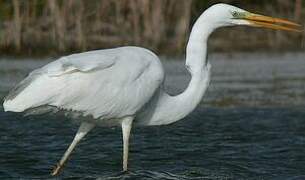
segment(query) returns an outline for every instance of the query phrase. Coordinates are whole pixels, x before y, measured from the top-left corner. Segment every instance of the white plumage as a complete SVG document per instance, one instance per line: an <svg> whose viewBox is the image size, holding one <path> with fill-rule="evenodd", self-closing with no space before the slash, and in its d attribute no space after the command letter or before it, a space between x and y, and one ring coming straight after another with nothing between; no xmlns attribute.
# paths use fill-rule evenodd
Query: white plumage
<svg viewBox="0 0 305 180"><path fill-rule="evenodd" d="M149 50L137 47L124 47L112 49L92 51L63 57L41 68L34 71L10 92L3 104L5 111L19 112L51 106L62 110L75 112L83 116L81 125L73 141L52 174L56 175L62 167L77 143L96 125L122 125L124 150L123 157L123 170L127 171L128 148L130 131L133 123L144 125L163 125L175 122L183 118L193 110L201 100L209 84L210 78L210 65L207 59L207 41L210 34L216 29L223 26L244 25L294 31L299 31L299 25L286 20L268 17L251 13L233 6L222 4L216 4L205 11L197 20L192 29L186 51L186 67L193 78L184 92L176 96L170 96L163 90L164 72L160 61L156 55Z"/></svg>
<svg viewBox="0 0 305 180"><path fill-rule="evenodd" d="M16 94L14 98L10 98L10 94L4 103L5 110L21 112L27 109L34 108L45 105L55 106L65 110L70 110L80 112L85 116L90 115L101 120L114 118L117 119L127 116L133 115L143 107L149 100L163 81L164 75L162 67L157 57L151 52L145 49L136 47L123 47L114 49L93 51L63 57L43 67L32 72L24 81L26 87L22 87L22 91ZM20 87L16 86L17 92Z"/></svg>

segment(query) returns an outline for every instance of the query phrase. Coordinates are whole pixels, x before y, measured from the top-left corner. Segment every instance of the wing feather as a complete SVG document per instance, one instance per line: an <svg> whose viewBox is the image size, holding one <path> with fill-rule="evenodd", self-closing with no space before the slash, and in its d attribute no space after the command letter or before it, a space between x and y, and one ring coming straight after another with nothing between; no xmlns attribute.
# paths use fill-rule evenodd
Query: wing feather
<svg viewBox="0 0 305 180"><path fill-rule="evenodd" d="M105 69L112 66L115 62L116 56L109 56L98 54L88 53L84 53L86 54L76 54L60 58L59 60L52 63L45 67L44 68L49 76L60 76L64 74L71 73L77 71L86 72L98 69Z"/></svg>
<svg viewBox="0 0 305 180"><path fill-rule="evenodd" d="M32 94L34 96L41 91L46 91L50 92L63 89L63 84L53 85L57 88L52 88L50 82L46 82L52 78L54 78L73 73L80 72L87 73L91 71L97 70L101 70L106 69L114 65L115 63L116 56L113 55L99 54L88 51L90 52L75 54L63 57L44 66L31 72L27 77L14 87L4 99L4 103L3 105L7 110L11 110L16 109L16 111L22 111L31 104L36 106L41 105L43 101L40 99L52 98L46 96L42 98L32 102L23 102L17 101L17 97L22 94ZM13 105L13 100L18 103ZM44 89L47 87L53 89ZM27 91L30 91L26 89L30 89L32 93ZM29 99L33 100L33 98L29 98ZM16 107L11 108L12 106ZM48 93L51 95L52 93ZM53 93L53 97L55 94Z"/></svg>
<svg viewBox="0 0 305 180"><path fill-rule="evenodd" d="M151 52L142 48L126 47L103 51L93 51L89 53L84 53L64 57L45 66L30 75L9 94L3 105L6 111L15 111L20 112L28 109L46 105L55 106L61 109L70 110L83 113L85 115L91 115L95 118L104 119L118 118L134 114L142 108L150 99L162 83L164 79L164 74L162 66L158 58Z"/></svg>
<svg viewBox="0 0 305 180"><path fill-rule="evenodd" d="M26 88L38 77L40 73L36 70L36 71L31 72L28 76L13 88L5 98L4 96L4 101L12 100L13 99Z"/></svg>

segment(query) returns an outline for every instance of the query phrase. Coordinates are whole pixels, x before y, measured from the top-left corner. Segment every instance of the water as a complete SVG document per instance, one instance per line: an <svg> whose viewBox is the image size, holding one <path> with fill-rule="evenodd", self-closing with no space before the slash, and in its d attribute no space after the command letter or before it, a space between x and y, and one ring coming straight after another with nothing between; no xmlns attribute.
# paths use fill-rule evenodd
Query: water
<svg viewBox="0 0 305 180"><path fill-rule="evenodd" d="M232 56L218 54L211 57L212 69L212 78L211 85L203 100L196 110L183 120L169 126L135 128L132 130L129 165L130 173L121 173L122 144L121 132L119 128L96 128L79 144L59 178L72 179L290 179L305 179L305 90L305 65L304 54L269 55L253 54L240 54ZM69 119L44 116L23 117L22 114L10 113L5 113L1 109L0 116L1 121L0 130L0 179L51 179L50 173L52 168L59 160L70 143L78 127L74 124L69 123ZM0 94L2 98L9 89L32 69L40 66L50 61L1 59L0 64ZM167 73L167 89L173 94L181 92L186 87L189 77L183 68L183 61L169 61L165 63Z"/></svg>

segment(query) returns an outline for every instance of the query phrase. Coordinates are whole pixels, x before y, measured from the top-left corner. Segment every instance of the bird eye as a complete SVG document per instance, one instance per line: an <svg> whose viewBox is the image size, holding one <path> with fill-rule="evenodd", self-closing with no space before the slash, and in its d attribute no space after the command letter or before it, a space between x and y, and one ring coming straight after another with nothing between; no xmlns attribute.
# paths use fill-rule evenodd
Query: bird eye
<svg viewBox="0 0 305 180"><path fill-rule="evenodd" d="M237 11L233 11L232 14L233 17L238 17L239 13Z"/></svg>

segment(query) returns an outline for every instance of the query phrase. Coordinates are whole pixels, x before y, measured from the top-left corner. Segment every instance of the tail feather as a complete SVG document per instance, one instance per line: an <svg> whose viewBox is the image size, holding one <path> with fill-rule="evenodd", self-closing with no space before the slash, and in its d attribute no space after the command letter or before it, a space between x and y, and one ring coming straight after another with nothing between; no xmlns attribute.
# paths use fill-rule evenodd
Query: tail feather
<svg viewBox="0 0 305 180"><path fill-rule="evenodd" d="M30 103L26 100L28 100L28 98L19 98L31 84L39 77L40 73L37 71L33 71L31 74L13 88L9 93L4 99L3 108L4 106L4 111L22 112L23 111L30 107ZM33 96L35 96L34 92L33 94L32 92Z"/></svg>
<svg viewBox="0 0 305 180"><path fill-rule="evenodd" d="M7 101L12 100L26 88L37 78L37 75L33 74L31 74L14 87L4 99L4 101Z"/></svg>

